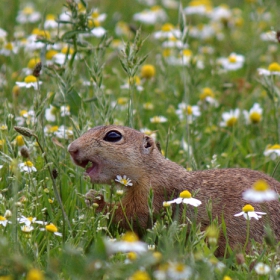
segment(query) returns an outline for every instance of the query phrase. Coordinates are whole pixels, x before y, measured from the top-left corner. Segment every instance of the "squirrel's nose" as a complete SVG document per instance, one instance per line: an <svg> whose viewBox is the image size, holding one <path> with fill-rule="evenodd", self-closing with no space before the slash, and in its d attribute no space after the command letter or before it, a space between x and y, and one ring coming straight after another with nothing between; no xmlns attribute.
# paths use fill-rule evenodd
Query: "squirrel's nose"
<svg viewBox="0 0 280 280"><path fill-rule="evenodd" d="M73 158L75 158L79 153L79 149L78 145L73 142L70 144L69 143L68 150L68 151Z"/></svg>

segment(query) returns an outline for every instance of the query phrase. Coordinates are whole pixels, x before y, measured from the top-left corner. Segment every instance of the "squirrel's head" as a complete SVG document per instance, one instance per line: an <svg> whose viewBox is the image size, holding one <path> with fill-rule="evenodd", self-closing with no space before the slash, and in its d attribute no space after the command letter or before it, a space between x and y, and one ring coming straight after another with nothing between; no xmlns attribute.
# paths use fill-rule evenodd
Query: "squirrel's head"
<svg viewBox="0 0 280 280"><path fill-rule="evenodd" d="M116 175L126 175L134 184L143 176L147 175L144 166L155 158L154 154L160 154L159 148L152 138L140 132L128 127L112 125L107 126L99 126L89 130L69 145L68 150L75 164L76 164L86 169L85 173L90 177L93 183L102 183L109 184L116 179Z"/></svg>

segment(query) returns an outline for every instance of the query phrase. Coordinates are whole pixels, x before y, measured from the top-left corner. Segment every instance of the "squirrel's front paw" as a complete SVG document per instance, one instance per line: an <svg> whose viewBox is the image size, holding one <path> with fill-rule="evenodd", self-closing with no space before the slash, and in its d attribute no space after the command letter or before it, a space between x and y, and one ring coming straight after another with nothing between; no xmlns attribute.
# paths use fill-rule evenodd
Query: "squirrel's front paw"
<svg viewBox="0 0 280 280"><path fill-rule="evenodd" d="M85 198L85 202L88 207L92 206L93 204L97 204L99 207L104 205L104 196L96 191L97 190L91 189L86 193Z"/></svg>

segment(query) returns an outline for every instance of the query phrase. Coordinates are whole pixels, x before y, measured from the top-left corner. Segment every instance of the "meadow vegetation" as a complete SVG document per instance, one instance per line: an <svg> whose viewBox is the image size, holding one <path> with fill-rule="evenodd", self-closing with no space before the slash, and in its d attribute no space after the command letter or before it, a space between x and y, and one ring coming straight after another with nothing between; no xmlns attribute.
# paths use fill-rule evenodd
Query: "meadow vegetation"
<svg viewBox="0 0 280 280"><path fill-rule="evenodd" d="M0 5L0 259L0 279L216 279L280 279L279 246L268 228L262 245L252 241L252 251L249 255L244 251L231 251L223 258L215 258L216 241L219 235L226 231L226 221L220 225L213 218L213 224L204 233L196 222L186 219L186 223L180 224L172 218L168 205L163 206L162 215L147 232L141 241L131 232L124 232L113 224L110 216L95 212L95 207L86 207L84 194L93 187L89 179L83 176L84 170L73 164L67 151L67 146L90 128L104 124L122 124L142 131L160 141L163 155L190 170L198 170L214 168L243 167L263 171L280 181L280 103L279 0L238 0L234 1L206 0L178 1L174 0L102 1L79 0L49 1L1 0ZM107 199L118 201L123 194L122 190L116 190L114 185L94 185ZM255 210L247 205L244 216L231 218L242 219ZM211 209L210 205L195 205ZM260 220L262 214L255 214Z"/></svg>

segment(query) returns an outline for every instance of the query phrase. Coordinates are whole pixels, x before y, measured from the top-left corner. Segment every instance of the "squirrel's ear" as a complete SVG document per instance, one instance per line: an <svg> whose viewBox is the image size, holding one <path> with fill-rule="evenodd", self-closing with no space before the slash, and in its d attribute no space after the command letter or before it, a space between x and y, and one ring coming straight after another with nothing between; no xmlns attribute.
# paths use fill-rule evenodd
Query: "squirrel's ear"
<svg viewBox="0 0 280 280"><path fill-rule="evenodd" d="M148 154L151 153L154 148L155 144L154 140L150 137L146 135L145 135L143 139L143 150L144 154Z"/></svg>

